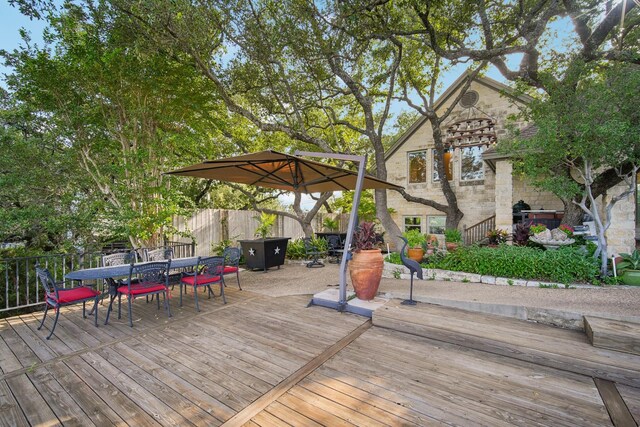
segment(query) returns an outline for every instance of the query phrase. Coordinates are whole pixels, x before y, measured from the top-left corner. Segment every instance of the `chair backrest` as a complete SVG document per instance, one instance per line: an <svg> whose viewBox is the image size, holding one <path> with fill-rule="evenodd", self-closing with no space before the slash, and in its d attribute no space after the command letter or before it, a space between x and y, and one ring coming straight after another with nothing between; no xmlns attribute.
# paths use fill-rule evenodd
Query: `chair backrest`
<svg viewBox="0 0 640 427"><path fill-rule="evenodd" d="M225 263L227 266L231 266L238 267L242 253L241 249L236 247L228 247L224 249L222 256L225 258Z"/></svg>
<svg viewBox="0 0 640 427"><path fill-rule="evenodd" d="M173 248L160 248L153 250L145 250L145 261L158 261L167 260L173 258Z"/></svg>
<svg viewBox="0 0 640 427"><path fill-rule="evenodd" d="M51 274L48 269L42 268L38 265L36 265L36 275L42 286L45 291L47 297L53 297L58 301L58 286L55 282Z"/></svg>
<svg viewBox="0 0 640 427"><path fill-rule="evenodd" d="M201 272L210 276L220 276L221 280L224 272L225 260L225 256L214 256L210 257L201 257L198 262L198 268L202 268Z"/></svg>
<svg viewBox="0 0 640 427"><path fill-rule="evenodd" d="M327 245L329 249L336 249L341 248L342 244L340 237L341 236L335 235L328 235L326 241L327 239Z"/></svg>
<svg viewBox="0 0 640 427"><path fill-rule="evenodd" d="M169 276L168 274L170 267L171 260L165 261L149 262L142 264L131 264L128 284L130 285L134 283L139 287L143 287L146 285L156 285L163 282L167 287L169 284Z"/></svg>
<svg viewBox="0 0 640 427"><path fill-rule="evenodd" d="M110 266L128 264L134 263L138 261L137 254L135 251L131 251L127 252L121 252L102 256L102 266Z"/></svg>

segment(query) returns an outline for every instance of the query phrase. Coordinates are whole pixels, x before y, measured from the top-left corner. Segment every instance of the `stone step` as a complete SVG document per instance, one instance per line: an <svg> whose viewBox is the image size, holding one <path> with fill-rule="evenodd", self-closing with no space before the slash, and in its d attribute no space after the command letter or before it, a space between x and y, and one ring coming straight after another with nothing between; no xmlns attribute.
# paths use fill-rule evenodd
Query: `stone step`
<svg viewBox="0 0 640 427"><path fill-rule="evenodd" d="M596 317L594 316L584 316L585 330L589 340L593 346L638 355L640 355L640 324Z"/></svg>
<svg viewBox="0 0 640 427"><path fill-rule="evenodd" d="M487 352L580 374L600 378L634 387L640 387L640 356L592 346L584 332L569 330L531 322L424 303L419 303L414 306L402 306L399 300L392 300L384 306L373 313L373 325Z"/></svg>

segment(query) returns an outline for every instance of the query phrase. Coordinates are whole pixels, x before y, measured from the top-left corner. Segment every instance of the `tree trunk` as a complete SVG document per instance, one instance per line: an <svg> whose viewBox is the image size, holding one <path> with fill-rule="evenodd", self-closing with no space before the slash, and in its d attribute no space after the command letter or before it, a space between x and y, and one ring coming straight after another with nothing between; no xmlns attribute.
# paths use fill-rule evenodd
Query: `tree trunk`
<svg viewBox="0 0 640 427"><path fill-rule="evenodd" d="M385 242L390 245L390 249L395 250L401 248L401 241L398 237L402 234L401 230L392 218L388 210L387 193L385 189L377 189L375 192L375 201L377 216L385 230L386 234Z"/></svg>
<svg viewBox="0 0 640 427"><path fill-rule="evenodd" d="M564 214L561 223L571 226L582 225L583 222L584 212L580 206L575 203L579 203L581 199L581 196L577 196L572 200L562 199L564 207Z"/></svg>

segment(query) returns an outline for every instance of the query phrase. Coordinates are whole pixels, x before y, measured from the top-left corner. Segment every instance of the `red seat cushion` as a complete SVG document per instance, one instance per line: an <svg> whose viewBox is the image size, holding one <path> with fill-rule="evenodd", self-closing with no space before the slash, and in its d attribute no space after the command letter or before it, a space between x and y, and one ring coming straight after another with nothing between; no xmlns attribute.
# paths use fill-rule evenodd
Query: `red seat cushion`
<svg viewBox="0 0 640 427"><path fill-rule="evenodd" d="M229 266L225 266L223 275L224 274L234 273L238 271L238 267Z"/></svg>
<svg viewBox="0 0 640 427"><path fill-rule="evenodd" d="M213 276L206 274L199 274L197 277L197 285L202 285L221 281L220 280L220 276ZM188 284L193 286L195 278L194 276L186 276L181 279L182 283Z"/></svg>
<svg viewBox="0 0 640 427"><path fill-rule="evenodd" d="M101 294L100 292L94 289L87 287L81 286L83 287L79 287L68 289L60 289L58 292L59 296L58 303L69 303L79 301L86 299L95 297Z"/></svg>
<svg viewBox="0 0 640 427"><path fill-rule="evenodd" d="M163 291L167 290L166 289L165 285L161 283L146 283L144 284L139 283L131 285L131 290L127 285L118 287L118 292L125 294L137 295Z"/></svg>

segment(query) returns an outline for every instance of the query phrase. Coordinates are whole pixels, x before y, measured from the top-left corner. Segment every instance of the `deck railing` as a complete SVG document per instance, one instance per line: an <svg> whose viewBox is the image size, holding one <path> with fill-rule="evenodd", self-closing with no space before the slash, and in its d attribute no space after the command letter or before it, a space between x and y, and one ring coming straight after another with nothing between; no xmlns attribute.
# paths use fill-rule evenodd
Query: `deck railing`
<svg viewBox="0 0 640 427"><path fill-rule="evenodd" d="M482 240L486 237L486 233L491 230L495 230L495 215L469 227L464 227L463 233L464 243L466 245L470 245Z"/></svg>
<svg viewBox="0 0 640 427"><path fill-rule="evenodd" d="M11 315L13 311L44 305L43 295L44 291L36 279L35 268L36 264L49 269L56 282L64 282L64 287L71 286L71 281L65 280L64 276L68 273L75 270L100 266L101 258L104 253L96 252L92 253L72 254L54 254L35 256L0 259L0 317ZM189 243L167 242L167 246L173 248L174 258L193 256L195 249L195 244Z"/></svg>

